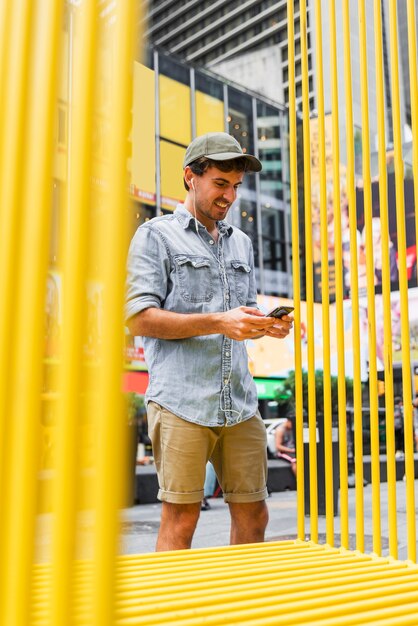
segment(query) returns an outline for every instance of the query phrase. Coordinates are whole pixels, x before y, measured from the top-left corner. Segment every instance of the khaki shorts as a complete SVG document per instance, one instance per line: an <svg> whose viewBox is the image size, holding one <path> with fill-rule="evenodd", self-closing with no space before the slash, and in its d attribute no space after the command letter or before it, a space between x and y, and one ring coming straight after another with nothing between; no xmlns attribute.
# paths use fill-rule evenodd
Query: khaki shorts
<svg viewBox="0 0 418 626"><path fill-rule="evenodd" d="M203 499L206 465L208 459L212 462L224 495L225 502L237 503L254 502L264 500L268 494L266 487L267 477L266 430L259 413L247 420L230 427L209 427L189 422L177 416L154 402L149 402L147 411L148 415L148 432L152 443L159 484L158 498L165 502L184 504L199 502Z"/></svg>

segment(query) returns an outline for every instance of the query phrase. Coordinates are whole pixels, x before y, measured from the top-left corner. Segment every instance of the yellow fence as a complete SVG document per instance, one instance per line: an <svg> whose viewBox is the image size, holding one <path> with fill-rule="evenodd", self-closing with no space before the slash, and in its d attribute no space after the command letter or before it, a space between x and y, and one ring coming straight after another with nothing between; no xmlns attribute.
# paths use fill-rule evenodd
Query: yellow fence
<svg viewBox="0 0 418 626"><path fill-rule="evenodd" d="M345 122L338 119L337 35L344 43L344 82L346 114L346 192L350 233L351 312L352 312L354 378L355 513L356 514L356 549L364 552L363 426L350 12L354 6L346 0L337 6L342 10L343 32L336 33L336 3L311 2L311 26L315 31L315 70L317 76L318 155L319 155L321 286L322 284L324 372L326 543L334 545L333 511L332 407L330 385L329 276L328 276L329 212L325 161L325 109L324 110L323 40L329 38L332 95L332 159L333 159L332 203L335 237L335 293L338 337L339 475L340 475L341 547L349 548L348 468L347 468L347 424L344 356L344 308L342 229L340 212L341 202L340 160L340 126ZM382 254L382 293L384 310L384 371L390 556L398 558L395 441L394 440L393 354L392 355L390 259L381 1L374 1L376 104L379 149L379 217L381 223L381 249L374 248L371 179L368 68L371 66L366 40L366 2L358 1L359 66L354 70L360 74L361 115L362 179L364 192L366 279L367 278L370 422L374 554L381 555L380 442L379 443L378 375L376 366L375 256ZM404 197L404 168L403 167L398 49L402 43L398 39L397 1L388 1L400 308L401 308L402 382L405 432L405 479L406 479L408 559L416 561L416 515L415 518L413 408ZM301 63L302 63L304 210L305 210L306 294L308 307L308 396L311 539L318 541L314 294L312 230L307 227L312 221L309 87L307 46L307 8L304 0L300 3ZM289 2L289 87L291 174L292 175L292 241L294 251L298 245L296 116L294 59L293 2ZM418 229L417 65L414 2L407 2L414 182L415 182L415 228ZM303 428L301 353L298 341L296 343L298 459L303 459L302 429ZM303 464L298 460L298 538L305 536ZM298 254L292 255L295 293L300 293ZM322 10L328 11L330 33L322 32ZM296 299L295 337L300 337L300 310Z"/></svg>
<svg viewBox="0 0 418 626"><path fill-rule="evenodd" d="M132 1L98 2L92 0L44 3L39 0L16 0L0 3L0 578L0 624L7 626L86 624L90 625L171 623L338 624L416 624L418 615L411 363L401 130L397 16L397 0L388 1L393 140L395 170L404 411L408 562L396 562L398 546L396 487L387 187L381 1L374 0L375 68L378 133L385 380L389 545L390 558L382 558L378 392L371 183L367 32L364 0L358 0L362 144L367 288L373 523L373 555L365 556L360 322L359 303L350 14L353 3L341 0L343 32L336 32L336 0L310 2L310 29L315 31L321 271L323 317L326 528L326 546L319 545L318 521L314 322L314 259L312 214L307 0L300 0L300 11L295 16L293 0L288 1L290 153L294 292L298 483L297 541L137 557L118 557L118 512L124 502L126 425L121 390L123 331L122 313L126 238L127 163L133 69L134 27L137 22ZM330 348L328 231L323 53L324 39L328 40L331 72L334 233L338 352L340 545L335 546ZM351 293L353 334L356 552L349 552L349 516L344 339L343 237L340 212L341 200L340 161L346 162L346 193L349 211ZM54 360L45 358L45 338L52 321L47 309L54 290L48 291L49 244L53 227L60 231L56 263L62 276L63 304L59 313L61 334ZM416 238L418 227L418 100L415 0L407 0ZM57 452L49 480L52 515L38 515L41 425L52 425L56 428ZM309 405L303 407L300 304L301 278L299 247L305 247L308 324ZM301 34L303 146L297 146L295 54L295 24ZM58 143L64 150L65 182L57 216L52 212L54 154ZM338 117L337 41L343 41L346 120ZM61 82L67 83L66 133L56 133L58 96ZM311 543L305 543L304 471L309 469ZM304 242L299 231L298 180L303 162ZM309 425L309 468L304 464L303 411L307 410ZM347 154L340 156L340 130L345 127ZM322 11L328 11L329 32L322 32ZM271 592L283 579L278 596Z"/></svg>
<svg viewBox="0 0 418 626"><path fill-rule="evenodd" d="M73 622L71 615L83 594L83 614L87 624L114 624L114 584L118 529L118 511L123 499L122 486L125 482L123 443L125 428L120 380L122 370L124 273L126 243L125 218L128 181L126 171L131 100L134 13L133 2L50 2L21 0L1 3L1 83L0 224L1 250L0 291L1 295L0 484L2 507L0 526L1 581L0 624L17 626L40 622L57 626ZM60 231L59 264L63 282L60 349L54 369L44 359L47 318L45 306L50 235L52 226L53 162L57 100L65 41L72 47L67 77L69 84L67 182L57 218ZM40 616L30 598L33 559L39 559L37 538L44 520L36 516L41 425L46 419L56 423L57 452L50 495L54 512L46 532L50 539L48 581L42 589L47 598ZM82 430L87 431L90 424L94 433L93 454L88 464L80 453ZM92 558L90 570L84 572L82 590L74 578L74 558ZM92 352L89 319L99 309L103 330ZM101 283L100 298L94 290L96 283Z"/></svg>

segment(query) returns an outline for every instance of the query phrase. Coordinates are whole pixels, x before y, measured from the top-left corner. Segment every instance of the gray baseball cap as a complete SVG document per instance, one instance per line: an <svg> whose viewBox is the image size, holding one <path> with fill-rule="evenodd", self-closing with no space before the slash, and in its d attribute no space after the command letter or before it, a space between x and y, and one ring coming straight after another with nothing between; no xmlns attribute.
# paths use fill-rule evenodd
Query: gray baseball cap
<svg viewBox="0 0 418 626"><path fill-rule="evenodd" d="M227 133L221 132L212 132L195 138L187 148L183 164L183 169L194 161L201 157L206 157L216 161L221 161L239 158L243 158L247 160L248 164L248 170L256 172L262 170L262 164L255 156L244 153L240 145L236 139Z"/></svg>

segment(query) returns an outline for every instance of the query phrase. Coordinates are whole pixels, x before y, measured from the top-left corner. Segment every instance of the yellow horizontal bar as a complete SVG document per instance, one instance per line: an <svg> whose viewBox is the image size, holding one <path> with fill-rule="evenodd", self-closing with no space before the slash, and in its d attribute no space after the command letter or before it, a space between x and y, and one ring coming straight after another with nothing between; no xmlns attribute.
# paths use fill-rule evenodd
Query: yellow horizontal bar
<svg viewBox="0 0 418 626"><path fill-rule="evenodd" d="M146 613L149 609L150 600L157 606L159 612L183 607L186 601L188 605L194 604L199 607L210 606L215 598L218 605L223 602L227 604L234 601L247 602L253 597L271 597L271 587L265 584L264 580L256 582L252 580L252 576L247 578L248 582L237 582L231 585L223 580L220 588L215 584L205 585L195 589L185 589L181 586L168 592L163 586L158 587L156 592L147 594L147 601L141 601L142 608L138 602L138 594L134 597L119 599L117 604L119 616ZM286 603L318 598L318 589L322 590L319 596L338 595L344 595L348 593L369 592L383 590L387 587L401 589L416 589L417 581L416 574L404 572L402 576L394 582L394 577L389 573L376 579L375 573L368 576L361 580L349 581L345 579L345 572L341 571L340 577L328 578L326 591L324 592L324 579L312 581L309 583L296 581L290 585L286 579Z"/></svg>
<svg viewBox="0 0 418 626"><path fill-rule="evenodd" d="M384 623L380 618L403 618L392 622L398 624L414 624L409 619L417 609L418 565L298 541L293 542L231 547L120 557L117 562L115 626L142 624L232 624L236 623L275 624L282 613L277 594L271 591L277 581L286 576L286 624L345 624ZM47 564L34 567L33 626L46 625L48 591L51 585L51 567ZM88 624L89 579L93 572L92 562L76 563L74 581L78 591L77 602L74 608L75 624Z"/></svg>
<svg viewBox="0 0 418 626"><path fill-rule="evenodd" d="M298 585L307 588L311 583L316 585L319 580L323 584L330 579L334 581L342 578L346 583L365 580L385 579L394 576L401 577L416 577L416 573L412 572L407 568L395 570L386 566L379 566L375 564L359 563L351 564L347 567L343 567L344 564L335 560L335 563L328 567L319 569L309 568L309 573L302 573L303 569L290 572L286 579L286 583L289 587ZM117 598L120 603L124 599L129 600L139 591L149 590L151 592L163 585L167 595L178 589L184 592L207 588L213 582L217 582L220 576L219 572L208 572L203 572L189 579L185 578L164 576L164 572L159 580L145 580L139 579L134 582L126 581L125 577L117 580ZM270 568L263 567L259 571L251 570L251 583L264 582L274 580L285 570L278 570L273 564ZM223 589L228 586L245 585L245 580L248 576L248 568L241 567L233 576L224 577ZM33 587L36 600L35 605L41 606L44 599L49 591L49 584L44 582L40 585ZM89 589L84 585L79 588L80 594Z"/></svg>
<svg viewBox="0 0 418 626"><path fill-rule="evenodd" d="M372 611L382 608L382 597L386 607L397 607L409 602L416 607L416 586L400 593L399 588L387 590L385 596L378 592L373 599L368 598L369 591L359 592L360 598L353 599L351 594L344 594L334 595L328 597L323 594L306 603L296 598L293 604L286 596L286 602L281 606L279 597L269 590L265 597L261 597L248 601L240 600L238 606L234 607L231 601L224 605L212 601L211 606L206 609L197 608L183 609L170 614L160 613L156 605L155 609L159 612L145 616L147 625L164 623L199 624L222 624L242 623L253 618L264 624L266 618L273 617L276 621L285 616L285 624L292 624L299 623L306 624L318 619L322 620L327 617L353 616L357 610L366 611ZM144 615L140 617L136 616L116 619L118 626L144 623ZM271 605L266 605L266 598L271 598Z"/></svg>

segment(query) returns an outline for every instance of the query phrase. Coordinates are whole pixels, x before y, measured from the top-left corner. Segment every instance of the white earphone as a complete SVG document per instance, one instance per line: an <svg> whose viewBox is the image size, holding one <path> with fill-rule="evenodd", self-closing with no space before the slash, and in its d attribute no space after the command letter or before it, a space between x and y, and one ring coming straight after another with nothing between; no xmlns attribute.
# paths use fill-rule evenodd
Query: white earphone
<svg viewBox="0 0 418 626"><path fill-rule="evenodd" d="M194 183L194 179L192 178L190 181L191 186L194 191L195 191Z"/></svg>

